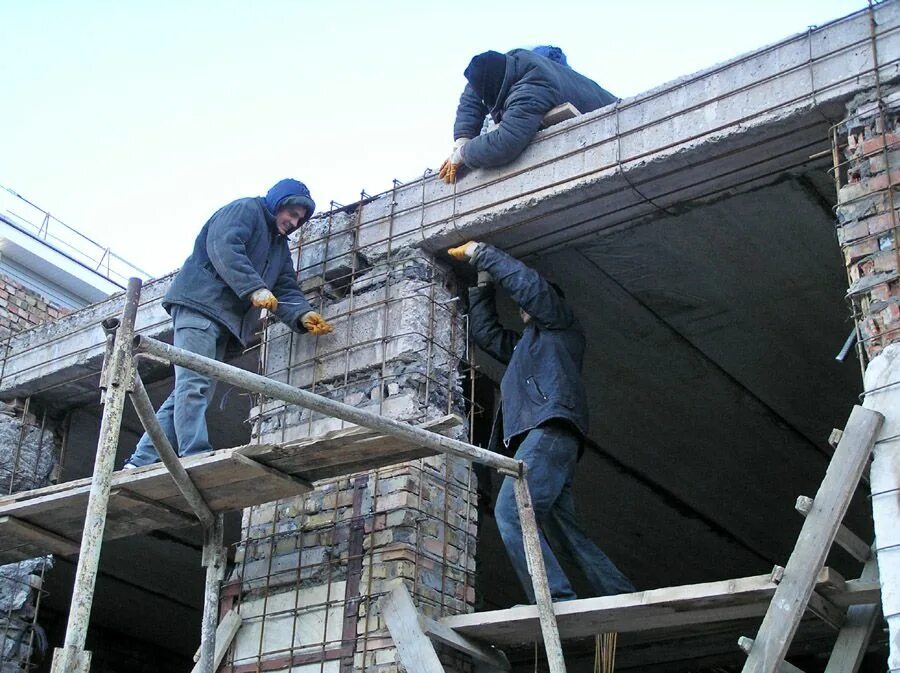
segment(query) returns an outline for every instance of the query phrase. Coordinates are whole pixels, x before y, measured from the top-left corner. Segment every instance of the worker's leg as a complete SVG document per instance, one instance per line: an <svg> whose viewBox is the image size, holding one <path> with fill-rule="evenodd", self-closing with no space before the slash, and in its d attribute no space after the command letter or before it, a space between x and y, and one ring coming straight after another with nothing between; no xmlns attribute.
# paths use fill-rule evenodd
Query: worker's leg
<svg viewBox="0 0 900 673"><path fill-rule="evenodd" d="M550 511L574 468L578 450L578 437L565 429L555 426L545 426L530 431L515 454L515 458L524 462L526 466L526 479L532 499L535 516L540 527ZM514 484L511 477L506 477L501 487L494 512L498 527L510 560L530 601L535 602L531 579L527 567L521 529L514 492ZM544 536L540 532L540 541L552 600L571 600L577 597Z"/></svg>
<svg viewBox="0 0 900 673"><path fill-rule="evenodd" d="M188 369L175 366L176 385L173 391L157 411L156 416L169 441L181 456L210 449L206 431L205 411L214 389L214 385L209 378ZM172 308L174 328L174 346L202 355L222 360L228 336L223 326L190 309L177 305ZM160 459L150 437L145 433L139 441L134 452L125 464L139 467L156 462ZM177 431L180 422L183 431Z"/></svg>
<svg viewBox="0 0 900 673"><path fill-rule="evenodd" d="M188 368L175 366L174 413L174 427L178 442L178 454L182 457L213 450L209 442L206 412L215 388L214 379ZM186 307L176 306L174 345L202 356L219 360L223 359L228 336L226 328L216 321Z"/></svg>
<svg viewBox="0 0 900 673"><path fill-rule="evenodd" d="M544 529L557 550L566 557L571 558L584 574L597 596L613 595L634 592L635 588L608 557L584 532L577 522L570 478L564 487L544 522Z"/></svg>
<svg viewBox="0 0 900 673"><path fill-rule="evenodd" d="M138 443L132 455L126 462L126 466L130 465L135 467L139 467L157 462L160 458L148 434L144 433ZM173 391L156 412L156 416L166 436L174 448L178 447L173 418L175 396Z"/></svg>

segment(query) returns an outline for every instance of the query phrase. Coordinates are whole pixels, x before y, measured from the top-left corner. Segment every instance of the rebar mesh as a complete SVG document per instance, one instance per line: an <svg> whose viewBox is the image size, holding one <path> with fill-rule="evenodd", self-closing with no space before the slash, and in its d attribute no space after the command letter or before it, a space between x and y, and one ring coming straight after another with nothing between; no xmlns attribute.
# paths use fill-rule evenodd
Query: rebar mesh
<svg viewBox="0 0 900 673"><path fill-rule="evenodd" d="M250 508L244 514L242 539L234 549L236 569L222 589L223 608L236 606L244 620L223 670L233 673L259 670L326 671L377 670L397 666L394 648L378 609L378 601L392 581L404 581L423 613L435 617L469 611L474 602L474 561L476 525L475 483L471 465L459 459L437 456L323 482L307 496ZM297 253L297 273L306 295L335 328L331 335L318 338L296 333L283 325L269 324L259 347L261 374L404 422L417 423L451 414L463 417L473 409L463 390L462 370L467 367L466 336L451 271L431 255L410 246L394 246L389 214L384 236L368 236L369 243L360 246L360 207L350 211L332 206L331 212L304 229ZM254 442L284 443L344 428L344 423L277 400L258 399L252 413Z"/></svg>

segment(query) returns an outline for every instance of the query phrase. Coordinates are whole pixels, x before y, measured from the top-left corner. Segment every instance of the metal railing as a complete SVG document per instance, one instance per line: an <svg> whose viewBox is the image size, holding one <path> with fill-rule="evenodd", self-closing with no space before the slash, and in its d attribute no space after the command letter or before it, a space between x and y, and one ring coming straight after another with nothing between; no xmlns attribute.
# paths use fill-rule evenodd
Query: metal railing
<svg viewBox="0 0 900 673"><path fill-rule="evenodd" d="M57 218L20 194L6 186L0 185L0 215L7 223L28 235L38 239L75 262L99 274L111 282L124 289L128 279L132 277L139 277L143 280L152 279L152 275L112 252L110 248L95 241Z"/></svg>

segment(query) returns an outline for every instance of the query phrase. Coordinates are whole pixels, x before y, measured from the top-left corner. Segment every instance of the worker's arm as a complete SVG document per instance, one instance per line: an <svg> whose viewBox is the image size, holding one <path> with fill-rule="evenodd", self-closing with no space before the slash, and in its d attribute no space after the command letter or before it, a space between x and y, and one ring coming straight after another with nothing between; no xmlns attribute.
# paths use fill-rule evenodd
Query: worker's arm
<svg viewBox="0 0 900 673"><path fill-rule="evenodd" d="M479 97L470 86L467 84L461 95L456 114L454 129L454 140L476 138L480 133L489 110Z"/></svg>
<svg viewBox="0 0 900 673"><path fill-rule="evenodd" d="M265 282L253 266L247 254L246 244L252 237L259 218L258 213L250 203L238 201L226 206L217 213L210 223L207 235L206 247L207 253L217 273L239 297L248 299L254 291L266 287Z"/></svg>
<svg viewBox="0 0 900 673"><path fill-rule="evenodd" d="M483 350L503 364L507 364L511 359L514 348L520 337L515 331L503 328L499 321L495 306L494 287L492 283L478 285L469 289L469 310L470 332L475 343Z"/></svg>
<svg viewBox="0 0 900 673"><path fill-rule="evenodd" d="M463 162L470 168L494 167L508 164L516 158L526 147L540 128L544 115L556 105L557 94L550 82L536 76L528 80L515 84L510 92L501 121L494 129L469 141L461 151Z"/></svg>
<svg viewBox="0 0 900 673"><path fill-rule="evenodd" d="M539 326L546 329L569 329L575 321L573 312L566 302L538 272L500 250L490 245L479 243L472 256L472 262L479 271L486 271L509 294L513 301L529 314L534 322Z"/></svg>
<svg viewBox="0 0 900 673"><path fill-rule="evenodd" d="M275 314L278 319L296 331L306 331L299 319L305 314L313 310L311 306L299 287L290 254L287 254L274 284L273 293L277 299L278 305Z"/></svg>

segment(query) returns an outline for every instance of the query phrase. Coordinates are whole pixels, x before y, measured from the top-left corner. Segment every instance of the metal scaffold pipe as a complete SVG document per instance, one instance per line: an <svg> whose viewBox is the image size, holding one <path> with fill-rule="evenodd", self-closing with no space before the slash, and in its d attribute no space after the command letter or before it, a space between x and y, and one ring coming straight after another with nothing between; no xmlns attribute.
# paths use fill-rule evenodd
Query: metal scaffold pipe
<svg viewBox="0 0 900 673"><path fill-rule="evenodd" d="M133 361L131 353L133 335L142 282L137 278L129 278L123 314L112 347L107 352L101 384L106 389L103 398L103 413L90 491L64 645L55 650L51 669L52 673L88 673L90 666L90 654L84 648L93 600L110 494L112 477L126 395L133 382Z"/></svg>
<svg viewBox="0 0 900 673"><path fill-rule="evenodd" d="M406 439L439 452L474 461L516 476L523 474L523 467L520 461L386 417L375 414L268 378L170 345L142 335L138 335L134 337L135 351L152 355L167 360L173 364L191 369L238 387L274 398L383 433Z"/></svg>

